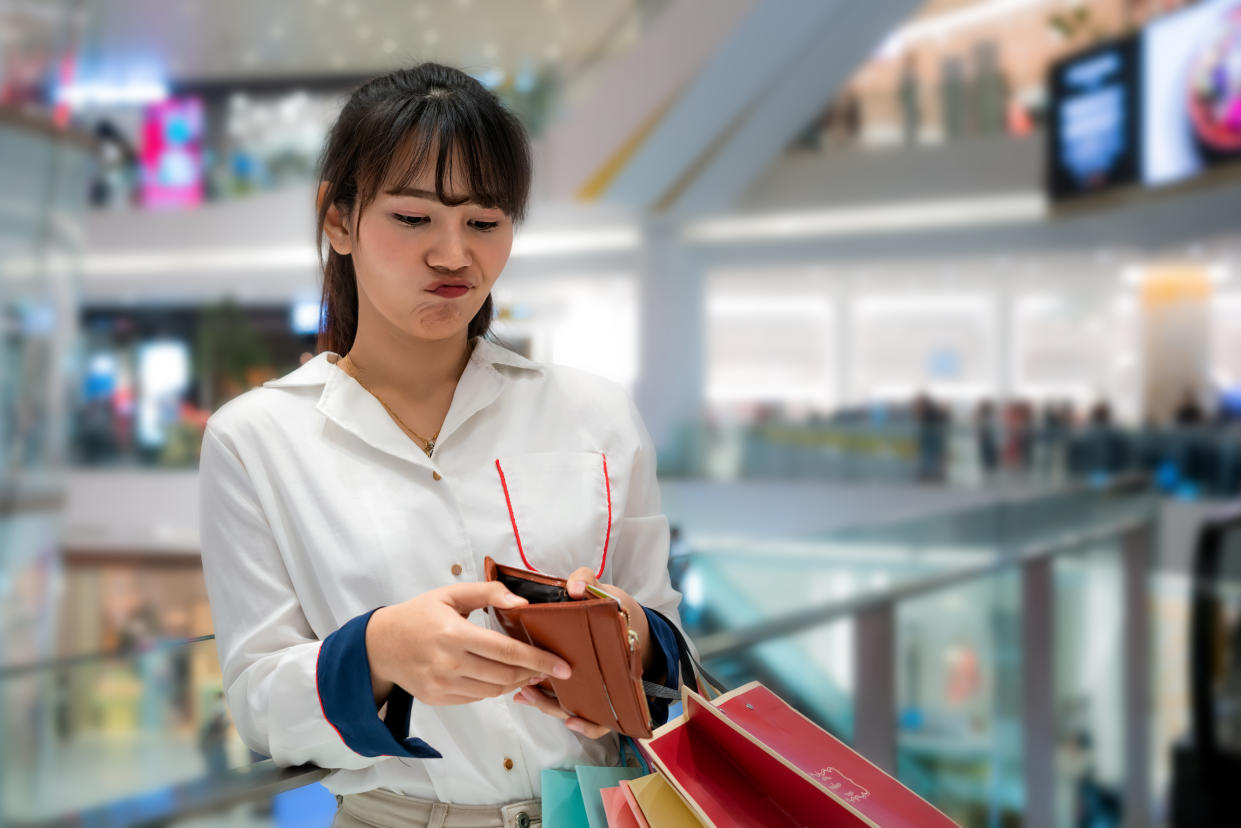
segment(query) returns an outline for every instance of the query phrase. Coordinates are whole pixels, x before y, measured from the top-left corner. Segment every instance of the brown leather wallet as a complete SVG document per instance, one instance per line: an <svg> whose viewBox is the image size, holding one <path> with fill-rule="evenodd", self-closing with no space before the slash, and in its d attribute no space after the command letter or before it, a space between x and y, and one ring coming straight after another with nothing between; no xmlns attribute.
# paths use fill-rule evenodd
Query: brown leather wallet
<svg viewBox="0 0 1241 828"><path fill-rule="evenodd" d="M511 637L555 654L569 663L573 674L566 681L552 677L538 686L553 693L563 709L575 716L635 738L649 738L652 734L650 715L642 681L643 671L636 635L631 632L626 614L617 601L606 598L570 598L565 580L495 563L489 556L484 561L486 581L500 581L510 591L529 600L526 606L509 609L490 607L504 631Z"/></svg>

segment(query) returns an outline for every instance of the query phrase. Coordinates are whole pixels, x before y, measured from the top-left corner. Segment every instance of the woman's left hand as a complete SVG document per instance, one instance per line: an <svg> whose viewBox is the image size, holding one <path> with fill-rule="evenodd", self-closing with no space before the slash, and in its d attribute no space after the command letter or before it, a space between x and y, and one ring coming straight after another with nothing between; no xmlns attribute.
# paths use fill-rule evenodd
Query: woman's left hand
<svg viewBox="0 0 1241 828"><path fill-rule="evenodd" d="M592 569L583 567L574 571L567 580L567 590L574 599L587 597L586 585L594 585L620 600L628 615L631 628L637 635L644 670L648 669L653 657L649 644L650 632L645 613L642 608L628 593L615 586L598 582ZM542 712L560 719L565 722L566 727L591 739L598 739L610 732L609 728L569 714L563 710L556 699L546 694L537 685L520 689L514 697L514 701L534 707Z"/></svg>

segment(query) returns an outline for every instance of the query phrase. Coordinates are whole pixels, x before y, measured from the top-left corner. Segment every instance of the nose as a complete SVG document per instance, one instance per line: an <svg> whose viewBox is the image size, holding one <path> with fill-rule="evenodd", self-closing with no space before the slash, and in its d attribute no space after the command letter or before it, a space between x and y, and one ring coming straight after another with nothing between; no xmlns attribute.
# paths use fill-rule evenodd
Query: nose
<svg viewBox="0 0 1241 828"><path fill-rule="evenodd" d="M454 271L467 267L470 263L470 256L462 228L449 226L439 228L427 253L426 261L429 266L437 270Z"/></svg>

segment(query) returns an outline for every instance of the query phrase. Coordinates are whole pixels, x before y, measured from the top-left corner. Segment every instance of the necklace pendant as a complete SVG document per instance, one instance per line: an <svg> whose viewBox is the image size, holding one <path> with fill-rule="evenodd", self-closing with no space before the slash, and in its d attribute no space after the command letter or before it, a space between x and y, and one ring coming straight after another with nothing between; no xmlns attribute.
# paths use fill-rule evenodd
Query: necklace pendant
<svg viewBox="0 0 1241 828"><path fill-rule="evenodd" d="M435 447L435 438L427 441L424 450L428 457L430 457Z"/></svg>

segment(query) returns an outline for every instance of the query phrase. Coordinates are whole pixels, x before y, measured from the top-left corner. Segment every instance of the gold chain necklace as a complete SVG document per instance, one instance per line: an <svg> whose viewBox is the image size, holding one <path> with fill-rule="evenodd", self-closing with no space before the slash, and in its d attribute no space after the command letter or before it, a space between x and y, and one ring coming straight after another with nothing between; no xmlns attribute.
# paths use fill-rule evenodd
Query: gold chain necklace
<svg viewBox="0 0 1241 828"><path fill-rule="evenodd" d="M439 429L428 439L423 437L402 420L392 408L380 397L371 390L361 383L353 369L349 358L347 354L338 360L336 364L342 370L356 381L376 399L390 416L407 432L423 445L421 447L429 458L432 454L439 434Z"/></svg>

